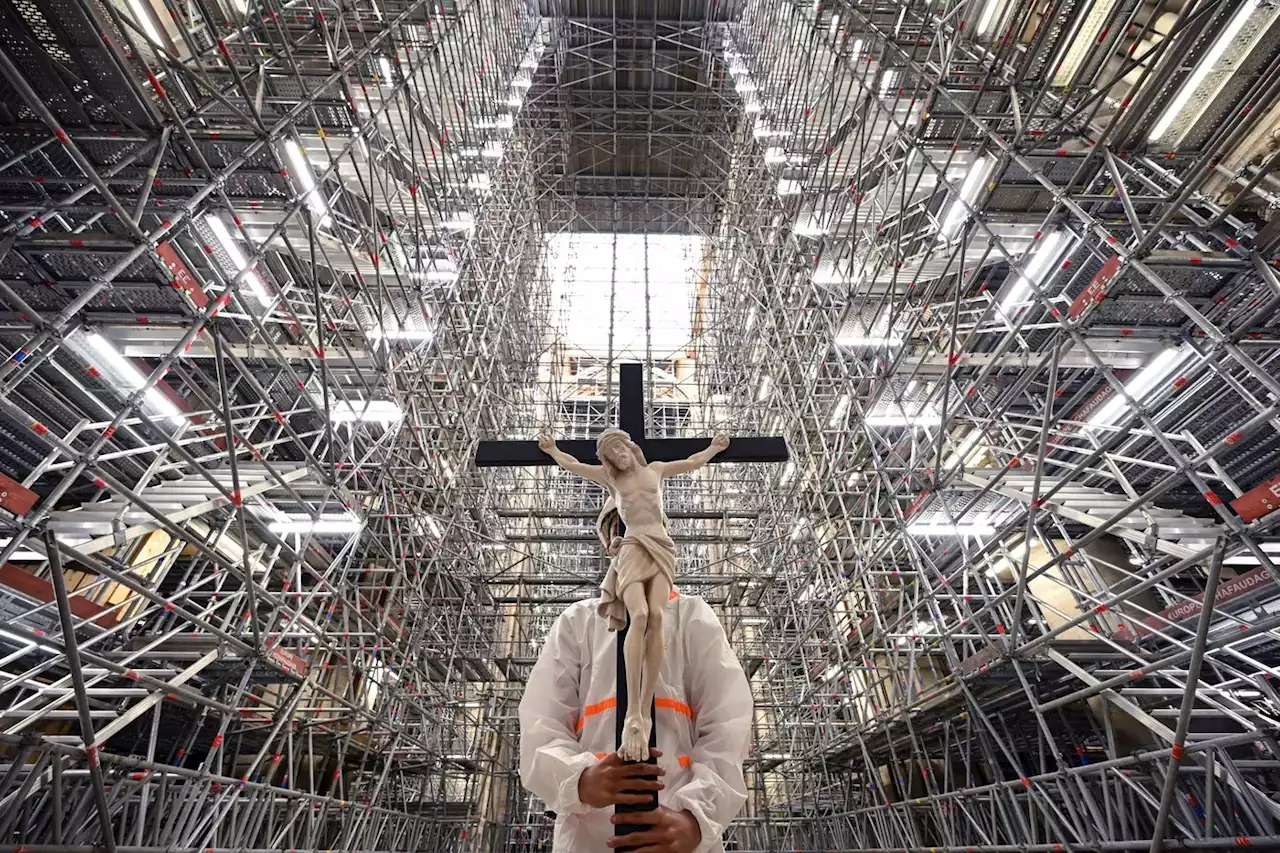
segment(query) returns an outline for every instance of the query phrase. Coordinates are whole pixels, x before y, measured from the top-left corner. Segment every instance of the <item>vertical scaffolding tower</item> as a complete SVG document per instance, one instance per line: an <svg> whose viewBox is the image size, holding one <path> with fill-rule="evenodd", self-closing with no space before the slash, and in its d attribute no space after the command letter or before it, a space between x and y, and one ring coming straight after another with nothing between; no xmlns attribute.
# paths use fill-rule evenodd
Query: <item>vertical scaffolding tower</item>
<svg viewBox="0 0 1280 853"><path fill-rule="evenodd" d="M858 850L1150 850L1276 843L1275 673L1277 378L1274 328L1280 299L1272 195L1279 28L1273 3L984 2L750 3L723 39L724 62L748 118L739 128L724 215L729 254L712 287L726 327L716 362L763 429L787 433L797 464L778 475L761 508L775 534L753 561L760 583L742 598L767 617L756 633L770 652L754 675L763 717L757 737L756 818L740 830L751 849ZM753 333L742 347L739 317Z"/></svg>
<svg viewBox="0 0 1280 853"><path fill-rule="evenodd" d="M517 785L515 708L545 632L564 604L590 595L604 570L593 530L599 491L554 469L476 471L470 461L481 438L590 437L615 421L617 363L645 362L649 435L785 434L794 462L779 469L725 465L673 485L666 497L684 590L717 608L758 697L747 807L728 835L735 851L1007 851L1211 849L1280 844L1279 667L1280 347L1279 6L1254 0L542 0L0 0L0 555L0 851L537 851L551 847L546 808Z"/></svg>

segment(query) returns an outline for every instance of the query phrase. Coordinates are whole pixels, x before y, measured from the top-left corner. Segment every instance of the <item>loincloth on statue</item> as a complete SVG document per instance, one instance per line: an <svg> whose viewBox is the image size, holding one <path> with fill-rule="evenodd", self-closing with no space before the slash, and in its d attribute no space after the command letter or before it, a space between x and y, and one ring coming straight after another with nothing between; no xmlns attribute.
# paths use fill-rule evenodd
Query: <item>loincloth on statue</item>
<svg viewBox="0 0 1280 853"><path fill-rule="evenodd" d="M600 603L597 608L598 614L609 622L609 631L620 631L627 625L627 616L623 596L624 589L636 583L644 583L657 576L664 576L672 587L675 583L676 554L674 542L665 532L660 535L649 533L633 533L629 531L623 538L618 554L614 558L601 585Z"/></svg>

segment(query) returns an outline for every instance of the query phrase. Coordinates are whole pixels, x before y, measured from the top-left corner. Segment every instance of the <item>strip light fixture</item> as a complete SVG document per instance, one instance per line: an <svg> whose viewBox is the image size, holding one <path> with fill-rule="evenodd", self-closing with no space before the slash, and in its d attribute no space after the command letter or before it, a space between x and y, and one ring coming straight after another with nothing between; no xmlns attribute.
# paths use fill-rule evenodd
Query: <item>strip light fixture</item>
<svg viewBox="0 0 1280 853"><path fill-rule="evenodd" d="M420 263L421 269L410 272L411 277L429 282L442 283L453 283L458 279L459 271L455 262L446 258L421 258Z"/></svg>
<svg viewBox="0 0 1280 853"><path fill-rule="evenodd" d="M997 15L1004 3L1004 0L987 0L977 27L978 35L986 35L991 29L995 22Z"/></svg>
<svg viewBox="0 0 1280 853"><path fill-rule="evenodd" d="M20 645L26 654L32 649L38 648L51 653L57 653L58 649L53 646L43 643L33 641L19 635L6 630L0 629L0 637L13 643Z"/></svg>
<svg viewBox="0 0 1280 853"><path fill-rule="evenodd" d="M452 217L439 222L440 228L447 231L458 232L470 232L475 229L476 223L473 215L467 211L461 211Z"/></svg>
<svg viewBox="0 0 1280 853"><path fill-rule="evenodd" d="M906 529L907 533L914 536L952 537L975 536L989 536L996 532L995 525L987 521L953 524L940 522L922 521L908 523Z"/></svg>
<svg viewBox="0 0 1280 853"><path fill-rule="evenodd" d="M433 329L425 329L390 327L383 328L373 327L366 331L367 336L374 341L384 340L393 341L424 341L431 340L434 335Z"/></svg>
<svg viewBox="0 0 1280 853"><path fill-rule="evenodd" d="M327 204L318 187L312 167L300 145L295 140L285 139L284 148L290 164L290 175L294 177L304 196L305 202L317 219L318 226L324 227L332 220Z"/></svg>
<svg viewBox="0 0 1280 853"><path fill-rule="evenodd" d="M235 277L246 285L262 306L269 307L273 300L261 277L255 269L249 266L248 260L220 217L210 214L205 216L205 223L214 234L222 248L231 260L236 270Z"/></svg>
<svg viewBox="0 0 1280 853"><path fill-rule="evenodd" d="M403 418L403 411L394 401L384 400L362 401L364 400L348 401L334 401L330 410L330 418L334 423L371 422L386 424L398 422Z"/></svg>
<svg viewBox="0 0 1280 853"><path fill-rule="evenodd" d="M845 415L849 408L850 402L850 395L844 394L839 398L829 421L829 427L836 428L842 423Z"/></svg>
<svg viewBox="0 0 1280 853"><path fill-rule="evenodd" d="M1068 231L1056 230L1042 238L1034 248L1029 258L1025 260L1022 273L1018 274L1014 284L999 302L1000 309L1011 318L1026 305L1022 305L1032 293L1033 284L1037 287L1043 283L1050 271L1074 242L1073 236Z"/></svg>
<svg viewBox="0 0 1280 853"><path fill-rule="evenodd" d="M1187 361L1192 351L1185 347L1167 347L1128 380L1124 387L1128 396L1140 403L1145 396L1158 385L1167 379ZM1128 407L1128 401L1124 395L1116 394L1086 422L1090 427L1101 427L1110 425L1119 420Z"/></svg>
<svg viewBox="0 0 1280 853"><path fill-rule="evenodd" d="M131 394L146 385L147 377L106 338L96 331L87 331L82 336L89 349L88 355L94 362L94 367L100 377L125 394ZM143 408L176 423L184 420L185 416L181 409L160 390L152 386L143 395Z"/></svg>
<svg viewBox="0 0 1280 853"><path fill-rule="evenodd" d="M1158 142L1167 134L1176 118L1182 111L1233 42L1239 35L1248 19L1258 9L1258 3L1254 0L1242 0L1231 20L1206 53L1152 128L1149 134L1149 141Z"/></svg>
<svg viewBox="0 0 1280 853"><path fill-rule="evenodd" d="M941 425L942 421L941 415L935 411L927 410L914 414L908 414L902 406L890 405L886 410L869 414L863 419L864 423L870 426L892 427L899 426L921 427Z"/></svg>
<svg viewBox="0 0 1280 853"><path fill-rule="evenodd" d="M973 205L986 181L993 164L992 158L988 155L981 155L970 166L960 190L959 197L953 200L947 209L939 233L939 239L945 241L953 239L969 216L969 207Z"/></svg>
<svg viewBox="0 0 1280 853"><path fill-rule="evenodd" d="M835 339L835 343L839 346L848 348L879 347L895 347L903 345L903 337L892 333L889 328L888 312L882 312L880 319L875 322L871 328L857 328L862 324L855 324L850 328L840 330Z"/></svg>
<svg viewBox="0 0 1280 853"><path fill-rule="evenodd" d="M166 44L160 32L151 3L146 0L129 0L128 4L137 22L141 27L147 37L155 46L162 47Z"/></svg>
<svg viewBox="0 0 1280 853"><path fill-rule="evenodd" d="M20 549L11 554L7 559L17 562L22 561L31 562L29 561L44 562L48 557L43 553L28 549ZM7 547L13 542L11 537L0 538L0 549Z"/></svg>
<svg viewBox="0 0 1280 853"><path fill-rule="evenodd" d="M322 515L318 518L291 515L268 523L268 530L278 534L355 534L360 532L364 525L363 521L350 513Z"/></svg>

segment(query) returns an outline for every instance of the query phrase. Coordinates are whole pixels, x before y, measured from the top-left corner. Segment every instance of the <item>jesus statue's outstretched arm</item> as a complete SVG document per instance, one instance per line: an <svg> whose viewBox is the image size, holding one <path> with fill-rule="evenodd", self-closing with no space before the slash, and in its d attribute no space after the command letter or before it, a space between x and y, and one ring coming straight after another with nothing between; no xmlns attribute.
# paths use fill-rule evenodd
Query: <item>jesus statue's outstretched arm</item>
<svg viewBox="0 0 1280 853"><path fill-rule="evenodd" d="M713 458L728 447L729 439L722 433L716 435L707 448L692 455L686 459L669 462L662 462L654 463L662 477L669 477L691 472L702 468Z"/></svg>
<svg viewBox="0 0 1280 853"><path fill-rule="evenodd" d="M602 466L583 463L571 455L559 450L556 446L555 441L550 435L544 433L538 437L539 448L546 453L562 468L592 481L608 489L608 483Z"/></svg>

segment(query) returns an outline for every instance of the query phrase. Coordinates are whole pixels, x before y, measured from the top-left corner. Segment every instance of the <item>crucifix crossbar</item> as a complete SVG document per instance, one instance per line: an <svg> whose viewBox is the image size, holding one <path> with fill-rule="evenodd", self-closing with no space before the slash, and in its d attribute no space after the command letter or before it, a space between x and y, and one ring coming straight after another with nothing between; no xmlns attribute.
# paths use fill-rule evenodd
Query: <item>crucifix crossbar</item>
<svg viewBox="0 0 1280 853"><path fill-rule="evenodd" d="M636 363L620 364L619 375L618 412L619 428L628 433L633 441L640 446L647 461L675 461L683 459L709 447L711 438L645 438L645 401L643 383L643 365ZM554 460L540 450L536 441L480 441L475 462L480 467L513 467L555 465ZM727 462L786 462L789 458L785 440L779 437L732 437L729 447L711 460L713 464ZM557 446L585 464L598 464L595 439L557 440Z"/></svg>
<svg viewBox="0 0 1280 853"><path fill-rule="evenodd" d="M709 446L712 439L692 438L645 438L645 401L643 383L643 365L636 363L620 364L618 404L619 425L642 450L646 460L669 462L685 459ZM475 460L478 467L513 467L554 465L555 461L540 449L536 441L480 441ZM714 463L729 462L786 462L789 456L785 440L779 437L731 438L729 446L710 461ZM628 708L626 669L623 650L630 623L629 617L627 627L618 632L616 640L617 680L616 688L615 733L616 745L621 746L624 719ZM598 464L595 439L556 441L557 447L583 463ZM657 810L657 792L653 792L649 803L634 805L615 805L615 815ZM641 830L641 826L623 823L615 825L615 836L622 837ZM650 728L650 747L657 746L656 722ZM636 848L619 846L617 853ZM650 708L651 720L655 709Z"/></svg>

